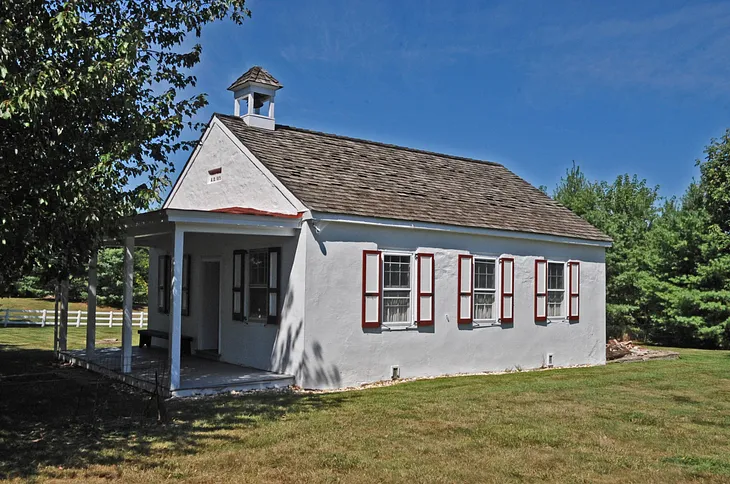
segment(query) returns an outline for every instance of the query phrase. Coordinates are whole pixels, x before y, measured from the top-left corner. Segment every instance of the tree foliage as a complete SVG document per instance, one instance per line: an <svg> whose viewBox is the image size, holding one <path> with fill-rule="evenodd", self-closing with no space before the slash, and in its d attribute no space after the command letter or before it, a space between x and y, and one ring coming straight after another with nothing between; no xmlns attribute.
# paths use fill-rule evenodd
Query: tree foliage
<svg viewBox="0 0 730 484"><path fill-rule="evenodd" d="M191 36L199 36L205 24L228 17L238 24L249 14L242 0L186 0L173 2L156 0L6 0L0 4L0 159L4 173L0 180L0 261L0 291L7 288L25 271L34 266L60 279L81 271L93 248L98 247L104 237L116 237L123 228L124 218L157 202L162 188L169 184L170 154L190 147L190 143L180 139L184 129L197 127L189 120L206 102L205 95L186 92L197 83L190 70L200 61L201 46L185 41Z"/></svg>
<svg viewBox="0 0 730 484"><path fill-rule="evenodd" d="M108 248L99 250L97 268L97 301L98 305L121 307L123 291L123 248ZM9 291L12 296L42 298L53 297L55 282L44 279L44 275L37 271L25 276L15 283L13 288ZM148 283L149 261L147 248L136 248L134 258L134 286L133 301L135 305L146 305L148 298ZM72 301L86 302L87 298L87 288L88 280L86 276L76 277L70 279L69 298Z"/></svg>
<svg viewBox="0 0 730 484"><path fill-rule="evenodd" d="M701 170L701 186L707 211L713 222L723 231L730 232L730 130L729 128L719 140L713 139L705 149L706 159L696 161Z"/></svg>
<svg viewBox="0 0 730 484"><path fill-rule="evenodd" d="M681 199L660 199L657 187L650 187L636 176L620 175L613 183L589 181L576 164L569 169L553 193L554 198L610 235L615 243L606 253L607 288L607 325L609 337L632 333L651 342L670 345L705 347L730 347L730 239L727 216L730 212L727 195L730 163L730 138L727 131L721 140L712 140L706 151L706 160L698 162L702 176L699 182L692 182Z"/></svg>

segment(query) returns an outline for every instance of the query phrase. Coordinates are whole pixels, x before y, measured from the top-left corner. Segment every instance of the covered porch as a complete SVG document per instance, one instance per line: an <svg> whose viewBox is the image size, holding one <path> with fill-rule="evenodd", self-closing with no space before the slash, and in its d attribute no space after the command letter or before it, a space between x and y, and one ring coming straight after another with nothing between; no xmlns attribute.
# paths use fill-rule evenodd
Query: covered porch
<svg viewBox="0 0 730 484"><path fill-rule="evenodd" d="M182 397L236 391L246 391L288 387L294 384L294 376L215 361L194 356L182 356L179 365L180 384L174 391L170 385L170 367L168 361L168 352L161 348L147 348L133 347L129 371L122 371L122 348L110 348L96 349L90 353L85 350L72 350L62 353L62 360L104 375L150 392L157 392L166 397Z"/></svg>
<svg viewBox="0 0 730 484"><path fill-rule="evenodd" d="M222 328L231 326L231 313L244 315L244 299L229 295L231 279L243 279L243 273L232 276L227 245L216 245L216 241L224 240L235 246L243 241L276 240L278 244L295 244L302 217L267 213L239 213L167 209L140 215L131 220L123 242L124 260L123 324L121 330L121 347L97 349L95 345L96 331L96 256L92 257L89 267L88 318L85 349L72 351L61 348L60 357L67 361L149 391L157 391L166 396L181 396L284 387L294 384L294 377L281 371L262 358L249 362L235 356L222 359L221 343L242 333L239 327L232 328L226 336ZM137 246L150 248L149 308L150 326L156 334L165 333L165 338L152 337L152 348L133 347L133 342L132 300L134 281L134 250ZM268 327L266 334L274 334L281 309L280 281L281 251L269 255L273 269L268 277L266 316L260 324ZM193 340L192 355L185 354L184 340ZM257 343L250 335L245 342L250 347ZM244 259L233 254L233 266ZM158 257L168 265L162 266L156 262L158 254L166 254ZM245 317L236 326L250 325ZM191 281L191 252L194 263ZM239 291L243 291L243 282L239 282ZM217 248L205 250L208 246Z"/></svg>

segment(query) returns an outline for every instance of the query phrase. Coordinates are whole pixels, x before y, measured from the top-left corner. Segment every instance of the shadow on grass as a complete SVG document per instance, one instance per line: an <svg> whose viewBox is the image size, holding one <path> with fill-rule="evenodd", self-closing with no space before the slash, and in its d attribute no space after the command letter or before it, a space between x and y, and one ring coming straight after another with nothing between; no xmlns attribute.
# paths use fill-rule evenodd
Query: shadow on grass
<svg viewBox="0 0 730 484"><path fill-rule="evenodd" d="M197 453L202 447L241 440L226 430L251 428L283 417L288 414L314 411L340 405L345 396L302 394L288 392L260 393L167 401L171 424L159 425L156 421L156 408L150 402L150 395L84 370L61 365L55 362L51 351L21 349L7 345L0 345L0 478L33 478L45 467L82 470L93 465L112 466L126 462L147 468L165 465L165 456L171 454L184 455Z"/></svg>

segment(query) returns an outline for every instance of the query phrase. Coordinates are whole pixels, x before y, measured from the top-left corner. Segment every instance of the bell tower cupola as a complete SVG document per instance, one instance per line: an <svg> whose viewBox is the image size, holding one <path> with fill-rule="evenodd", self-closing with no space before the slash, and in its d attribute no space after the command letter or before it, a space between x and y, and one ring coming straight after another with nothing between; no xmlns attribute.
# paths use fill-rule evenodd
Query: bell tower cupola
<svg viewBox="0 0 730 484"><path fill-rule="evenodd" d="M234 93L234 114L241 117L246 124L250 126L271 130L275 130L274 108L276 91L284 87L273 76L260 66L254 66L237 79L228 89Z"/></svg>

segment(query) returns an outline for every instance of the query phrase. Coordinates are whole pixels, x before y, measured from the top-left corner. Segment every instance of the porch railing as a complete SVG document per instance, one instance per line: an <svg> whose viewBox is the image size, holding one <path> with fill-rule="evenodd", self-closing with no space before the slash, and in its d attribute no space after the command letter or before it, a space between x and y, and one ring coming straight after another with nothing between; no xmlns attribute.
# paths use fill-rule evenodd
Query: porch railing
<svg viewBox="0 0 730 484"><path fill-rule="evenodd" d="M33 310L21 309L8 309L0 309L0 315L4 327L11 326L38 326L43 327L54 324L54 309ZM96 325L112 327L123 325L123 311L96 311ZM88 315L88 311L77 310L68 312L68 323L69 327L79 327L87 325ZM136 311L132 315L133 326L144 328L148 325L148 312Z"/></svg>

